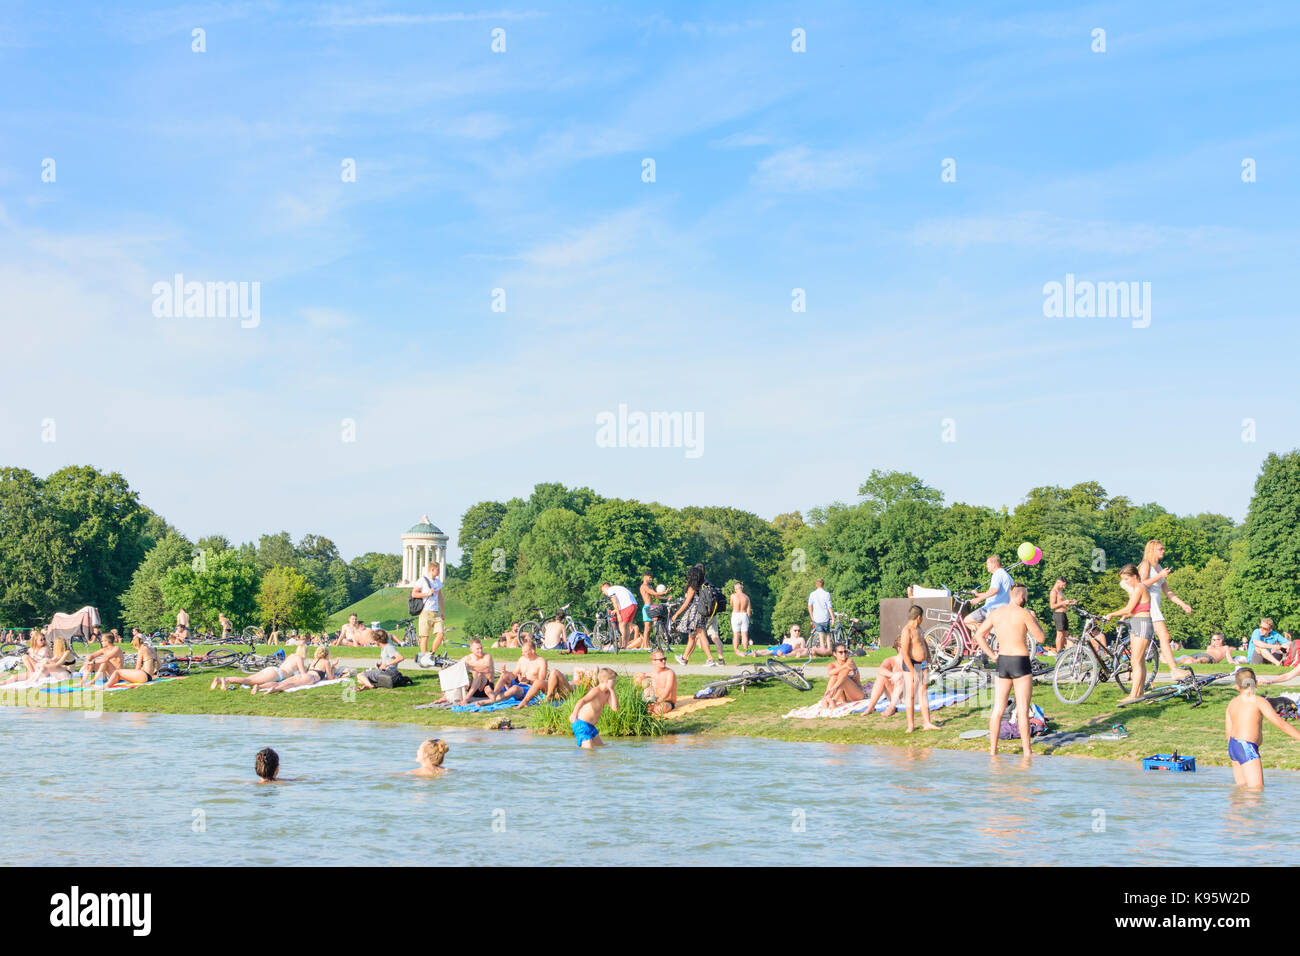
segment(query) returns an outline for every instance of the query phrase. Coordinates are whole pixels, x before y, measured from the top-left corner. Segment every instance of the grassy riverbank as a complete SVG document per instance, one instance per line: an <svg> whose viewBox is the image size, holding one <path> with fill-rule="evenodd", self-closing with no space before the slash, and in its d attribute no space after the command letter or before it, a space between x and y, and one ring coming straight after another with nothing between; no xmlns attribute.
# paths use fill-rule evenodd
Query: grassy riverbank
<svg viewBox="0 0 1300 956"><path fill-rule="evenodd" d="M437 727L483 727L503 713L522 727L526 714L512 710L488 714L414 708L439 694L437 674L432 671L410 671L414 684L401 689L357 692L351 685L336 685L289 694L251 695L247 690L209 691L210 679L220 671L103 695L103 710L113 712L255 715L288 718L377 720ZM904 717L856 716L833 720L781 719L788 710L816 702L824 685L823 679L813 679L813 691L802 693L778 683L734 693L734 702L663 722L663 732L752 736L792 741L899 746L924 746L979 751L987 748L987 739L960 740L962 731L987 728L987 711L979 704L965 703L934 712L938 730L907 734ZM1195 756L1201 765L1226 765L1223 709L1234 693L1229 685L1208 689L1205 704L1196 709L1180 698L1161 704L1116 708L1119 690L1113 684L1099 686L1084 705L1063 706L1046 686L1036 687L1035 700L1046 711L1052 732L1103 733L1122 722L1130 736L1120 741L1084 741L1058 746L1036 743L1035 752L1135 761L1154 753L1174 751ZM1300 744L1269 728L1263 750L1266 767L1300 769ZM608 664L621 671L633 666L644 669L645 657L592 655L579 661L583 667ZM683 675L680 679L680 699L684 702L715 675ZM348 657L372 657L369 649L345 649ZM859 662L868 666L889 652L879 652ZM518 652L497 653L497 660L514 659ZM565 657L562 668L569 673L575 659ZM1000 748L1010 752L1017 744L1006 740ZM0 704L18 702L0 695Z"/></svg>

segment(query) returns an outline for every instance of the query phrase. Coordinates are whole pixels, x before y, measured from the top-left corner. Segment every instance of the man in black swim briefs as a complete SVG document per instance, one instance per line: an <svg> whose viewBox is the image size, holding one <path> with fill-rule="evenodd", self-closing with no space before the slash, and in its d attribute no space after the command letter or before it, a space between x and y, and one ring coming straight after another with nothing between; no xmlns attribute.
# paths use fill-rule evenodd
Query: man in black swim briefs
<svg viewBox="0 0 1300 956"><path fill-rule="evenodd" d="M985 637L992 631L996 631L999 643L993 702L989 725L990 755L996 755L1000 727L1010 693L1015 690L1016 710L1023 753L1027 759L1031 754L1029 720L1033 681L1030 664L1031 641L1042 643L1044 636L1035 616L1026 608L1027 590L1023 584L1016 584L1010 590L1010 603L991 610L973 637L981 650L991 658L995 656Z"/></svg>

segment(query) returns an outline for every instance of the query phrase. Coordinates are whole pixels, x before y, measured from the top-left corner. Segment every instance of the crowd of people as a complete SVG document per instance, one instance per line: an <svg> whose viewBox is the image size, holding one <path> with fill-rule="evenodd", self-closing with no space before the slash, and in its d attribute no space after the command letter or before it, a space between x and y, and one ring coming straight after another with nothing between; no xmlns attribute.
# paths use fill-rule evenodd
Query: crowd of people
<svg viewBox="0 0 1300 956"><path fill-rule="evenodd" d="M731 612L732 651L737 655L829 656L823 704L832 707L866 700L869 715L884 698L886 717L905 710L908 733L915 731L918 709L922 730L935 730L925 689L933 664L922 629L923 608L913 605L895 643L895 654L881 662L874 681L865 683L845 644L831 641L837 612L822 578L807 599L809 637L797 622L771 647L755 647L750 640L752 602L739 581L727 595L708 581L702 563L687 570L680 600L673 600L673 590L644 573L637 591L606 580L599 589L610 605L606 616L624 648L649 650L650 670L633 678L651 712L663 716L677 708L677 678L663 651L649 640L660 615L687 638L676 663L686 666L700 649L707 668L722 665L724 648L717 622L718 613ZM579 747L600 746L596 723L604 707L618 708L613 672L605 667L571 681L538 651L562 647L566 640L566 619L559 615L543 624L537 639L512 625L491 646L520 649L519 658L499 667L477 637L454 666L464 666L466 683L443 694L433 705L472 703L525 707L536 701L575 700L570 726ZM1146 647L1157 642L1160 660L1175 675L1183 664L1280 664L1296 661L1291 634L1277 632L1271 618L1264 618L1236 654L1221 632L1214 632L1206 649L1177 656L1162 609L1170 604L1189 614L1192 608L1169 588L1164 545L1155 539L1146 545L1141 563L1122 566L1116 578L1129 599L1103 619L1126 621L1131 641L1133 672L1129 702L1145 690ZM1000 724L1013 694L1022 751L1029 755L1033 655L1044 653L1047 639L1035 613L1027 607L1028 587L1014 580L997 555L987 557L988 588L974 594L964 620L974 642L995 668L989 750L997 753ZM406 657L378 622L365 626L353 613L335 637L271 633L268 640L296 647L285 659L246 676L219 676L212 681L214 691L247 686L253 695L290 691L354 675L358 690L390 688L411 682L400 671ZM147 683L159 677L158 654L137 628L129 641L136 655L128 668L117 630L90 635L97 648L80 661L62 636L50 639L36 627L3 686L25 681L80 680L81 687ZM440 565L431 561L409 594L419 607L418 638L420 656L438 652L446 633ZM1057 654L1078 640L1106 641L1104 634L1072 635L1069 624L1068 581L1058 577L1048 594ZM1250 726L1251 712L1271 720L1267 703L1236 705L1228 714L1229 731L1240 730L1232 749L1234 769L1260 728ZM331 647L379 647L378 666L352 674L330 658ZM1300 677L1299 663L1288 674L1260 677L1243 668L1237 681L1242 701L1259 685ZM184 643L193 635L188 614L180 610L171 640ZM433 752L422 746L421 766L436 768ZM223 635L233 634L233 625L223 612L217 619Z"/></svg>

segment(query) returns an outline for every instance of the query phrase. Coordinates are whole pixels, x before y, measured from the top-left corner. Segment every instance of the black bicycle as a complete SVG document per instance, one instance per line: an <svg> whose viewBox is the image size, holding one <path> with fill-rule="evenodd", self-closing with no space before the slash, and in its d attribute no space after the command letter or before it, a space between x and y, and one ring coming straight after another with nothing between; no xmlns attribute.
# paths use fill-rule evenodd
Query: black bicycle
<svg viewBox="0 0 1300 956"><path fill-rule="evenodd" d="M652 650L660 650L666 657L670 655L672 643L672 616L676 609L681 606L681 601L668 601L648 606L647 611L652 623L649 642Z"/></svg>
<svg viewBox="0 0 1300 956"><path fill-rule="evenodd" d="M866 635L868 623L855 618L847 618L847 629L845 625L846 615L836 612L832 633L832 643L843 643L852 657L862 656L868 652L879 649L878 642L869 640Z"/></svg>
<svg viewBox="0 0 1300 956"><path fill-rule="evenodd" d="M1057 656L1052 681L1055 694L1062 703L1079 704L1087 699L1098 682L1113 679L1127 696L1132 684L1132 659L1130 630L1127 624L1118 625L1113 641L1108 642L1102 628L1102 617L1076 605L1074 609L1084 623L1077 642ZM1145 651L1147 674L1143 691L1154 683L1159 664L1158 642L1150 640Z"/></svg>
<svg viewBox="0 0 1300 956"><path fill-rule="evenodd" d="M1128 706L1141 703L1159 703L1179 697L1192 701L1191 706L1198 707L1204 702L1202 691L1211 685L1226 678L1230 678L1234 672L1219 672L1198 676L1187 666L1183 665L1187 675L1144 694L1132 701L1120 701L1117 706Z"/></svg>
<svg viewBox="0 0 1300 956"><path fill-rule="evenodd" d="M746 688L750 686L761 686L773 680L780 680L796 690L805 691L811 690L811 684L804 674L804 669L812 658L811 654L799 667L794 667L775 657L767 657L755 667L745 669L735 675L712 681L704 685L696 694L697 698L724 696L732 688Z"/></svg>

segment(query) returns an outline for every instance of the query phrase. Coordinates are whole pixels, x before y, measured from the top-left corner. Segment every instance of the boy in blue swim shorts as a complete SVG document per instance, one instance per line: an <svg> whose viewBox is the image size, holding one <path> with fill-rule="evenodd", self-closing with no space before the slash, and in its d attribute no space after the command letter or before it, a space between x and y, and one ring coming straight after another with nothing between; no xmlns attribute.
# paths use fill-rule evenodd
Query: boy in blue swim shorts
<svg viewBox="0 0 1300 956"><path fill-rule="evenodd" d="M1263 771L1259 748L1262 742L1262 723L1266 720L1293 738L1300 739L1300 731L1283 720L1265 698L1256 696L1257 677L1251 668L1243 667L1236 672L1235 679L1238 696L1228 704L1225 716L1225 731L1228 741L1228 751L1235 782L1253 789L1263 789Z"/></svg>
<svg viewBox="0 0 1300 956"><path fill-rule="evenodd" d="M614 686L617 674L611 669L606 667L598 669L596 685L581 698L571 715L571 728L578 747L584 749L592 749L603 745L596 728L601 713L606 705L617 712L618 706Z"/></svg>

